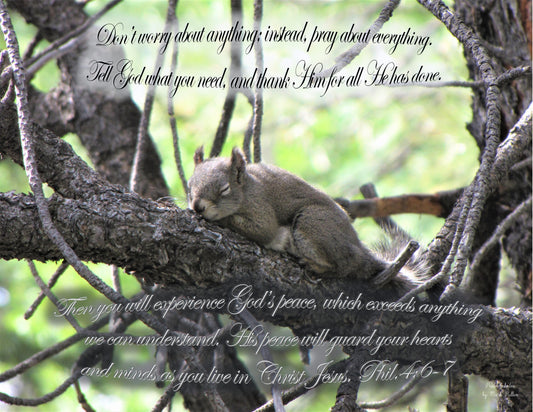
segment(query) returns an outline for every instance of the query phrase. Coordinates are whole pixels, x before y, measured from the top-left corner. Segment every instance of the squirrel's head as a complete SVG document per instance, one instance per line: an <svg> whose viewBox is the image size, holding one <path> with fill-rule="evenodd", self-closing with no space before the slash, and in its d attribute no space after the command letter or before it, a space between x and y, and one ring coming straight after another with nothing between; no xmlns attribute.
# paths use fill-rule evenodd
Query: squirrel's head
<svg viewBox="0 0 533 412"><path fill-rule="evenodd" d="M200 214L207 219L215 221L222 219L236 213L239 209L243 198L243 186L246 169L246 163L244 155L240 149L235 147L232 152L231 158L213 158L204 160L203 147L199 147L194 154L195 169L188 183L189 187L189 195L188 202L189 208Z"/></svg>

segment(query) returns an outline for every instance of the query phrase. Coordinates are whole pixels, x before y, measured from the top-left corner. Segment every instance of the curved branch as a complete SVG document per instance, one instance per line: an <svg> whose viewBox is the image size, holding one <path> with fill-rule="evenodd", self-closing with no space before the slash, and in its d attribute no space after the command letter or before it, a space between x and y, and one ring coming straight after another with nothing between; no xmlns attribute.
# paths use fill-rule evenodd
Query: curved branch
<svg viewBox="0 0 533 412"><path fill-rule="evenodd" d="M81 373L77 372L68 378L59 386L53 391L39 398L29 399L14 397L8 395L0 392L0 401L10 404L14 405L31 406L36 406L41 405L47 403L56 398L66 391L69 387L81 377Z"/></svg>
<svg viewBox="0 0 533 412"><path fill-rule="evenodd" d="M426 214L441 217L447 217L451 211L456 200L462 193L463 189L458 189L431 194L409 194L397 196L374 198L359 200L349 200L342 198L335 199L347 212L352 218L367 217L372 217L376 218L389 216L395 214L409 213Z"/></svg>
<svg viewBox="0 0 533 412"><path fill-rule="evenodd" d="M316 75L320 77L327 77L339 72L358 56L361 52L368 44L368 42L361 42L352 47L348 50L337 57L336 62L333 66ZM368 38L370 39L376 33L380 31L383 26L391 17L394 11L400 3L400 0L389 0L385 6L382 9L379 16L372 24L367 31L369 34Z"/></svg>

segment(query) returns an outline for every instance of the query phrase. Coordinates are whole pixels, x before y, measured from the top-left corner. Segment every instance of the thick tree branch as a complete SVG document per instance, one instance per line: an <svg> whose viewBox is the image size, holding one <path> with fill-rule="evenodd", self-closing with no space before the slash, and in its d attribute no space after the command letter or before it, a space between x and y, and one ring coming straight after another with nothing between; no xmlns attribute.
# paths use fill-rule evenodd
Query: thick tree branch
<svg viewBox="0 0 533 412"><path fill-rule="evenodd" d="M112 263L128 268L170 288L177 283L181 292L207 297L225 297L230 300L233 288L240 284L254 285L254 291L260 293L269 290L277 296L296 297L312 296L319 302L335 296L340 289L348 296L356 296L357 292L364 291L366 296L372 296L365 286L346 279L324 279L316 285L307 281L304 270L291 259L263 249L231 232L201 221L189 213L110 188L92 203L58 198L51 200L49 207L57 226L82 259ZM529 361L522 356L531 352L522 347L530 342L530 313L512 313L484 309L484 315L476 321L476 327L456 342L463 349L455 354L463 363L463 370L474 370L487 378L513 381L529 373ZM62 256L45 237L39 225L31 196L10 194L0 196L0 207L4 212L0 217L0 257L8 259L27 257L40 260L58 259ZM357 321L347 322L350 311L328 311L319 306L302 317L302 310L287 309L273 315L266 310L253 310L258 319L290 327L298 334L311 334L322 329L329 329L333 335L356 335L361 333L361 326ZM438 356L439 348L430 348L426 356ZM502 355L497 349L506 346L506 352ZM512 362L507 356L510 350L514 353ZM501 362L507 362L507 367L503 368Z"/></svg>

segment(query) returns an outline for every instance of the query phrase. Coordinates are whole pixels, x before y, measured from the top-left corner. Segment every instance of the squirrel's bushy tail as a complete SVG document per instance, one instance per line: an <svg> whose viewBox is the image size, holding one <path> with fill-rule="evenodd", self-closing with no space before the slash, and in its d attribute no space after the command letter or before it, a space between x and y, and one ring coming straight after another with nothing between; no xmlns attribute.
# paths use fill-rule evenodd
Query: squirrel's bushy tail
<svg viewBox="0 0 533 412"><path fill-rule="evenodd" d="M429 268L424 258L424 250L419 247L403 267L398 275L391 281L389 285L402 294L403 294L416 287L428 280L429 276ZM376 243L371 249L377 256L388 264L391 264L404 250L412 239L407 233L402 230L395 227L390 227L385 230L387 237Z"/></svg>

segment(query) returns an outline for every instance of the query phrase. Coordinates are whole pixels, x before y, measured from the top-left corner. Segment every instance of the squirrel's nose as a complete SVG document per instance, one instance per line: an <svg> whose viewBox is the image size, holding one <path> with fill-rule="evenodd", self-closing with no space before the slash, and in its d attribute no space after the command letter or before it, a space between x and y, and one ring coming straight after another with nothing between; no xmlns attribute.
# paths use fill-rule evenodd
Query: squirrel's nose
<svg viewBox="0 0 533 412"><path fill-rule="evenodd" d="M200 214L205 211L205 207L201 201L199 200L194 200L193 203L193 209L196 213L200 213Z"/></svg>

